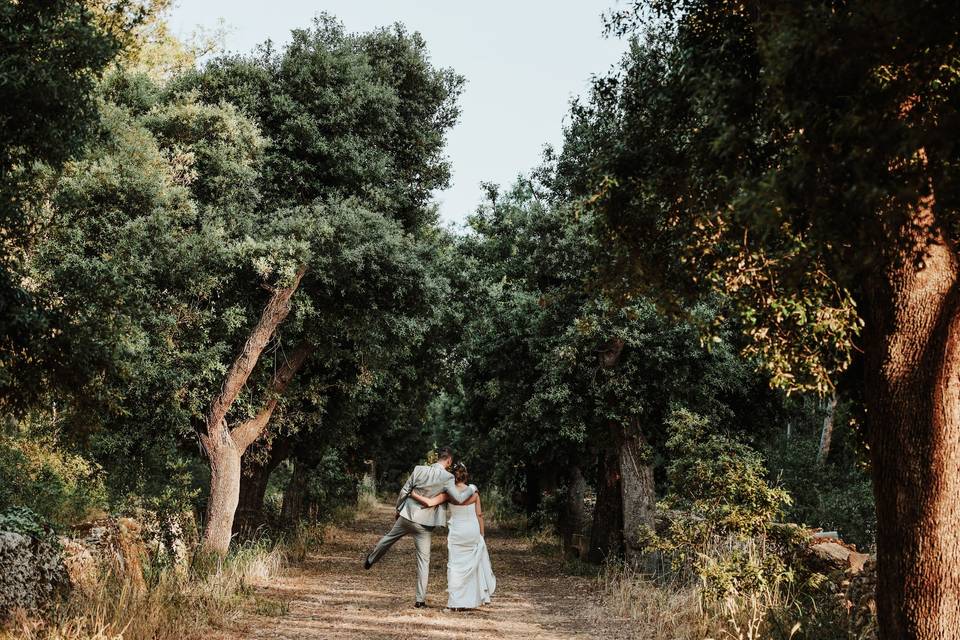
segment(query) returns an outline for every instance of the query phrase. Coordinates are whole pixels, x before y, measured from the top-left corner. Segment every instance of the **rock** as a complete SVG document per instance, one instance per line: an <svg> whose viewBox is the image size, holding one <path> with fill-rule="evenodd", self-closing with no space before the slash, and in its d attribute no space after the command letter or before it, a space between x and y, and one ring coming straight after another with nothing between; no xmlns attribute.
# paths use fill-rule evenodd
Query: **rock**
<svg viewBox="0 0 960 640"><path fill-rule="evenodd" d="M66 589L69 584L64 566L61 548L55 540L41 540L19 533L7 531L0 531L0 619L8 618L15 610L23 610L29 613L34 613L42 610L53 600L54 596Z"/></svg>
<svg viewBox="0 0 960 640"><path fill-rule="evenodd" d="M821 542L823 543L813 544L810 548L813 553L821 559L833 565L838 568L846 568L848 565L848 559L852 551L841 544L834 542Z"/></svg>
<svg viewBox="0 0 960 640"><path fill-rule="evenodd" d="M873 557L869 554L859 553L854 551L850 553L847 559L848 565L848 571L852 574L856 574L863 570L866 563Z"/></svg>
<svg viewBox="0 0 960 640"><path fill-rule="evenodd" d="M134 590L140 592L146 588L143 571L143 563L148 557L147 551L141 536L141 525L131 518L103 518L74 528L74 541L78 547L85 549L95 561L97 566L106 569L115 576L128 581ZM78 558L83 554L78 548Z"/></svg>

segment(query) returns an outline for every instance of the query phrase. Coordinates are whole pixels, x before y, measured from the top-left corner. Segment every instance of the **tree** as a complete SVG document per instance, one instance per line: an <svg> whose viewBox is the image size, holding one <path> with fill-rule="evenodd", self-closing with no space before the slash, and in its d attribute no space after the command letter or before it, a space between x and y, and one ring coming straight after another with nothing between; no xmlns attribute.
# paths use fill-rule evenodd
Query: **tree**
<svg viewBox="0 0 960 640"><path fill-rule="evenodd" d="M303 371L354 372L361 377L418 349L445 283L431 274L429 190L444 184L449 172L440 152L460 79L429 65L422 40L397 29L350 37L326 18L299 33L281 55L266 48L260 58L223 60L166 88L144 74L121 73L104 83L107 141L58 181L49 209L70 224L50 229L32 264L50 309L72 320L64 333L63 359L84 364L78 397L112 402L112 445L131 446L136 422L150 411L160 442L196 431L211 466L205 547L225 554L239 497L241 458L288 402L317 401L318 388L297 375ZM299 127L312 120L325 126L310 136L298 135ZM262 95L246 73L274 84ZM282 99L275 109L253 109L260 99ZM132 378L138 380L137 394L123 395Z"/></svg>
<svg viewBox="0 0 960 640"><path fill-rule="evenodd" d="M258 58L228 58L212 63L203 72L188 78L179 86L196 88L207 100L230 100L255 119L272 142L265 159L263 177L257 184L264 196L262 209L348 195L357 198L383 213L384 225L395 219L414 233L433 220L428 204L430 190L445 185L449 172L440 154L446 129L453 123L458 110L452 105L462 80L448 71L437 71L428 64L423 39L397 28L360 36L347 35L331 18L322 17L311 30L297 30L281 56L265 45ZM264 432L276 402L269 399L256 415L228 430L226 416L270 339L285 321L292 298L311 267L304 262L288 267L292 270L273 292L240 353L227 372L222 388L210 406L200 438L213 463L213 487L223 477L223 495L211 493L206 547L219 552L226 551L239 492L240 455ZM281 393L304 361L295 359L290 370L280 370L270 384L270 394ZM378 236L387 248L394 232L385 230L369 235L369 242ZM375 287L384 284L385 274L371 271ZM335 273L345 264L327 263L325 268ZM306 343L296 347L296 354L313 349ZM404 288L393 289L395 300L401 301ZM365 283L344 273L345 282ZM316 273L321 280L330 277L322 271ZM226 462L216 463L221 450Z"/></svg>
<svg viewBox="0 0 960 640"><path fill-rule="evenodd" d="M401 25L364 34L348 34L334 18L321 14L310 29L293 30L291 42L280 53L268 41L252 55L218 57L203 68L176 81L177 89L196 89L206 102L228 101L257 122L271 142L259 185L266 209L305 203L334 194L359 196L375 210L400 221L408 231L435 222L435 210L430 204L430 193L449 182L449 166L442 154L446 133L460 115L456 102L464 80L450 70L431 66L424 41L418 33L409 34Z"/></svg>
<svg viewBox="0 0 960 640"><path fill-rule="evenodd" d="M580 216L552 192L552 181L523 180L507 192L491 191L488 202L469 220L474 233L461 240L463 283L452 288L463 297L462 343L455 350L460 386L447 392L461 395L463 406L454 405L471 456L479 461L500 461L493 469L478 467L485 473L498 476L502 484L520 488L529 514L537 512L544 491L553 493L565 483L575 490L578 474L588 474L598 492L591 546L593 560L624 554L632 561L641 560L640 526L653 524L655 494L654 451L663 449L665 421L674 402L696 407L723 427L741 429L773 402L753 402L752 390L766 384L738 354L727 328L710 351L703 345L694 323L674 321L641 298L619 309L589 284L599 247L590 216ZM709 324L718 310L703 303L690 311L700 324Z"/></svg>
<svg viewBox="0 0 960 640"><path fill-rule="evenodd" d="M571 187L603 221L603 232L618 253L606 281L625 295L643 291L668 304L712 289L728 296L751 341L746 351L763 356L776 382L790 388L829 391L858 348L864 350L864 388L878 520L878 614L882 638L945 638L960 635L960 547L953 532L960 528L960 474L960 409L954 381L958 373L957 339L956 167L960 76L957 72L958 18L955 6L930 2L911 5L881 1L863 4L805 2L725 3L688 1L641 3L612 22L614 29L639 34L618 74L598 81L590 103L578 105L570 132Z"/></svg>
<svg viewBox="0 0 960 640"><path fill-rule="evenodd" d="M32 348L49 337L51 320L43 316L23 280L23 265L34 231L25 210L43 197L43 179L79 151L95 130L97 119L95 84L103 71L120 50L120 41L100 24L83 3L73 0L7 2L0 4L0 189L0 404L16 404L21 411L39 387L45 369ZM121 25L132 23L120 2L105 11Z"/></svg>
<svg viewBox="0 0 960 640"><path fill-rule="evenodd" d="M254 125L228 106L208 107L189 99L165 101L156 85L133 78L110 78L101 111L102 143L68 164L51 188L47 206L32 213L41 222L53 215L58 224L42 224L28 264L43 313L59 319L57 335L46 345L58 374L70 377L56 386L66 429L107 468L114 500L119 503L128 496L180 498L169 477L180 479L190 452L180 444L193 433L192 417L202 410L199 397L225 369L220 360L243 330L244 293L235 287L222 296L219 288L257 275L252 263L269 251L268 242L245 236L250 217L217 215L214 201L203 201L196 195L210 192L206 185L231 181L233 203L247 190L243 175L255 172L264 142ZM171 122L181 122L181 144L165 146L152 130L169 131ZM209 150L217 148L216 162L210 162Z"/></svg>

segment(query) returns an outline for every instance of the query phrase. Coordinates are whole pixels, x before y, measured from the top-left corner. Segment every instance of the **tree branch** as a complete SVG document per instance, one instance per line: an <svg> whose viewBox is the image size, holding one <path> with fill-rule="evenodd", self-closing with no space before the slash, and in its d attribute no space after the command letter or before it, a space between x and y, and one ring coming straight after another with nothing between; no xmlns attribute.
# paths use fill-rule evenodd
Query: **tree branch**
<svg viewBox="0 0 960 640"><path fill-rule="evenodd" d="M255 417L245 421L231 431L232 436L242 454L265 430L282 394L315 348L309 342L301 342L291 355L275 374L268 390L269 398L262 408Z"/></svg>
<svg viewBox="0 0 960 640"><path fill-rule="evenodd" d="M243 348L227 372L219 394L212 400L206 419L206 434L201 436L201 441L205 449L209 449L210 444L226 438L230 435L226 422L226 414L246 383L261 354L278 326L283 322L290 310L290 300L298 288L307 268L303 265L297 272L293 283L289 286L274 289L256 325L251 332Z"/></svg>

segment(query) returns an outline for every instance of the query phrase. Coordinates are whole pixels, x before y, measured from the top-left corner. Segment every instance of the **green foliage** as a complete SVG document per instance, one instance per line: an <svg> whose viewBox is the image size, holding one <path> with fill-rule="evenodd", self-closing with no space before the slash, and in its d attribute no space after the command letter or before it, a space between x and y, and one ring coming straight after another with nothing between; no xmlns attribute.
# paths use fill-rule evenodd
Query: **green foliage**
<svg viewBox="0 0 960 640"><path fill-rule="evenodd" d="M762 458L754 449L732 437L716 431L707 419L684 409L676 409L668 416L667 465L667 493L660 506L666 510L666 528L660 532L641 532L649 550L663 556L669 563L669 573L691 578L695 574L710 597L721 599L735 593L749 593L776 590L793 579L792 571L780 556L768 547L765 536L770 526L790 502L790 496L784 490L768 484Z"/></svg>
<svg viewBox="0 0 960 640"><path fill-rule="evenodd" d="M401 221L406 229L413 230L435 218L428 204L431 190L446 186L450 172L442 153L445 135L460 113L455 103L464 81L450 70L433 68L427 59L426 45L419 34L410 34L399 26L363 34L348 34L334 18L321 14L310 28L293 30L291 42L278 52L268 41L254 55L217 57L199 71L176 80L175 87L197 89L202 100L212 103L229 102L254 119L271 142L259 184L268 207L277 208L335 196L357 195L372 207Z"/></svg>
<svg viewBox="0 0 960 640"><path fill-rule="evenodd" d="M844 180L812 175L822 159L810 147L846 130L817 120L791 87L758 73L812 53L791 49L808 27L782 2L755 21L738 9L689 0L676 15L658 2L616 77L599 79L589 103L576 105L563 152L505 192L493 187L461 236L439 230L430 194L450 181L443 140L458 114L462 77L431 65L423 38L398 26L355 35L324 15L279 50L268 42L252 54L224 56L172 78L189 57L152 21L167 60L157 67L141 31L122 37L76 5L15 3L0 8L0 37L21 53L0 65L6 99L0 107L4 201L15 199L17 220L0 220L1 241L29 226L30 238L0 270L0 332L0 407L8 388L32 389L21 397L41 416L56 411L56 424L0 439L0 510L0 526L46 532L25 506L61 526L100 508L174 510L200 507L210 472L195 443L207 409L273 290L304 275L289 312L226 418L231 426L257 415L269 397L274 373L304 344L312 354L278 401L267 432L244 456L246 471L273 464L266 497L271 515L329 521L357 500L358 480L374 459L380 489L397 482L430 446L454 443L483 491L486 512L503 525L525 525L552 551L565 468L576 464L592 482L599 455L640 434L670 516L665 532L648 532L650 547L700 581L711 598L806 589L812 579L795 564L796 541L778 539L770 524L781 515L844 531L865 544L872 536L871 509L853 441L840 443L815 483L809 481L815 430L807 427L788 443L778 440L784 417L817 412L790 404L767 384L823 389L849 363L860 324L852 276L876 242L864 213L882 186L862 178L849 195L839 192ZM292 529L298 558L323 529L316 522ZM128 47L121 66L98 78L121 39ZM102 5L135 22L144 3ZM282 493L304 502L303 514L281 513ZM63 99L38 107L34 91L53 87ZM797 32L778 36L765 20L780 16ZM781 488L748 442L762 442ZM234 559L262 557L263 548L246 547ZM214 562L198 556L195 570L211 574ZM72 64L52 69L64 54ZM859 162L859 147L843 157ZM834 211L855 214L838 223ZM760 355L770 372L756 372Z"/></svg>
<svg viewBox="0 0 960 640"><path fill-rule="evenodd" d="M28 507L8 507L0 512L0 531L12 531L39 540L56 541L56 536L46 520Z"/></svg>
<svg viewBox="0 0 960 640"><path fill-rule="evenodd" d="M44 199L42 184L90 139L98 120L98 107L94 89L99 75L120 49L120 41L100 24L84 3L71 0L31 1L19 2L7 0L0 5L0 155L0 269L0 406L23 411L43 388L43 374L50 363L41 358L36 346L48 337L57 319L48 317L34 298L34 291L23 283L25 257L37 228L27 216L27 209ZM127 24L126 2L112 3L106 13L121 25Z"/></svg>
<svg viewBox="0 0 960 640"><path fill-rule="evenodd" d="M56 440L0 436L0 510L22 508L60 526L73 524L106 506L106 494L101 470L85 458L68 452Z"/></svg>
<svg viewBox="0 0 960 640"><path fill-rule="evenodd" d="M763 449L771 473L791 495L793 502L786 510L785 518L789 521L837 531L845 542L856 544L862 551L871 549L875 541L876 529L876 513L872 488L861 437L850 409L855 405L845 402L839 403L835 417L831 453L821 465L816 463L824 414L813 402L807 401L798 415L791 416L791 432L789 436L783 426L764 440Z"/></svg>
<svg viewBox="0 0 960 640"><path fill-rule="evenodd" d="M672 320L646 299L637 298L619 307L588 285L601 248L590 217L579 216L552 191L552 169L546 165L539 174L502 193L491 188L488 201L469 221L474 233L463 238L459 245L461 273L452 278L462 337L456 347L456 383L435 404L432 418L437 440L463 442L464 454L484 480L530 494L559 483L558 471L573 462L590 469L586 444L612 445L612 429L638 429L656 444L654 454L663 453L663 423L674 401L693 405L722 425L743 429L747 416L775 409L778 401L765 391L765 381L738 355L728 330L708 348L702 342L699 326L712 323L722 303L717 299L690 307L686 323ZM614 366L602 366L601 355L615 340L623 343Z"/></svg>
<svg viewBox="0 0 960 640"><path fill-rule="evenodd" d="M31 262L31 275L49 312L63 320L59 339L45 344L58 363L57 378L73 399L64 413L66 431L85 435L85 444L107 469L114 502L140 495L154 506L188 503L205 477L188 445L223 375L259 317L269 288L290 282L298 269L307 269L290 317L232 410L231 420L252 417L260 408L274 369L299 343L315 344L314 357L303 370L304 384L293 383L277 411L278 433L310 432L320 421L331 395L343 394L341 435L364 423L383 431L395 419L410 420L424 400L409 402L439 353L425 341L435 326L447 282L432 266L440 246L426 229L405 229L388 211L376 211L363 176L352 182L315 183L303 198L286 198L281 209L262 197L270 161L279 162L276 141L263 137L260 125L228 102L205 102L199 89L170 93L143 75L114 73L107 82L102 110L104 142L69 164L52 186L48 204L61 221L38 242ZM400 161L434 162L426 156L408 157L406 149L388 147L378 153L395 153L386 183L417 189L400 178L407 171L427 171ZM355 117L351 148L362 156L364 135L380 136ZM430 121L442 104L429 95L415 117ZM342 42L342 64L369 65L370 61L346 52L353 46ZM424 54L407 35L383 33L383 37ZM418 72L434 78L423 59ZM278 124L272 115L265 119L264 128ZM299 99L312 101L303 86ZM401 100L396 109L414 108ZM311 90L327 95L319 84Z"/></svg>
<svg viewBox="0 0 960 640"><path fill-rule="evenodd" d="M4 53L0 75L0 133L0 170L3 174L5 205L10 194L6 189L10 171L15 167L37 162L60 164L77 151L90 133L97 116L97 105L93 93L98 76L120 49L120 42L104 28L85 3L68 0L53 0L45 2L4 2L0 7L0 48ZM119 2L108 8L113 18L123 17L123 9L127 3ZM58 100L49 100L55 94Z"/></svg>
<svg viewBox="0 0 960 640"><path fill-rule="evenodd" d="M346 470L342 457L334 450L330 450L307 475L307 498L313 508L312 518L321 521L327 520L342 506L356 503L359 496L360 487L358 478Z"/></svg>
<svg viewBox="0 0 960 640"><path fill-rule="evenodd" d="M721 433L712 432L708 420L685 409L678 409L669 416L668 423L671 435L666 444L670 460L666 470L670 488L665 503L670 508L682 509L702 518L711 531L746 536L762 533L791 503L791 497L784 489L769 485L762 456L749 446Z"/></svg>
<svg viewBox="0 0 960 640"><path fill-rule="evenodd" d="M612 269L606 279L616 290L644 291L667 303L698 296L709 290L723 293L750 340L745 352L762 356L775 382L787 388L829 390L851 363L867 309L865 283L900 250L891 233L935 183L939 205L956 200L956 146L941 141L956 139L960 76L956 62L956 7L929 2L918 8L894 1L836 7L829 4L785 1L721 5L706 0L660 1L638 1L614 17L610 27L635 39L618 72L597 79L590 101L576 106L563 161L568 186L602 222L600 231L612 238ZM939 206L943 229L957 229L954 207Z"/></svg>

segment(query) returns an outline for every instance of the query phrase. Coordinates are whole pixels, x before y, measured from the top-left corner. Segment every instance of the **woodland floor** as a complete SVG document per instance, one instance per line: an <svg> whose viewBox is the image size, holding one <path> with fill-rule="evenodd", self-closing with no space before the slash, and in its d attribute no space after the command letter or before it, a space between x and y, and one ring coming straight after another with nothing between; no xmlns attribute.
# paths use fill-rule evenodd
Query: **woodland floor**
<svg viewBox="0 0 960 640"><path fill-rule="evenodd" d="M240 621L240 630L226 634L225 638L333 639L508 638L514 640L582 639L622 637L596 609L597 578L565 575L558 556L538 548L533 539L495 528L488 532L487 541L498 582L492 604L471 612L445 612L446 544L445 528L434 533L427 609L413 609L415 572L412 540L404 537L371 571L362 570L362 557L393 524L393 510L382 504L346 525L329 530L321 549L287 574L257 588L257 598L286 602L277 615L260 615L251 611ZM603 630L596 622L603 620Z"/></svg>

